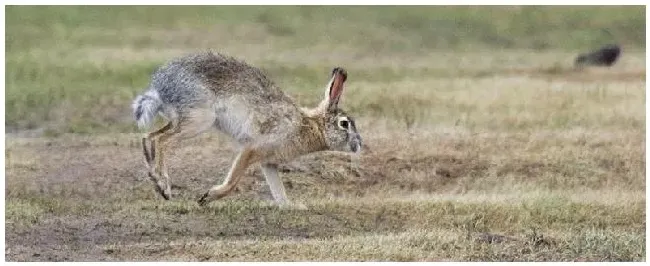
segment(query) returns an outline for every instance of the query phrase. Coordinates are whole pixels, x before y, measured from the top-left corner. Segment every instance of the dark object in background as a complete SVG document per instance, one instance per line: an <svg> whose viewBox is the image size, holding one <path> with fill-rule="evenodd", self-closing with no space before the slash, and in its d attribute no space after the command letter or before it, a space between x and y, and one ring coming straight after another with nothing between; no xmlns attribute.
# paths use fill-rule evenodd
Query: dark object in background
<svg viewBox="0 0 650 266"><path fill-rule="evenodd" d="M574 63L576 67L593 66L610 66L614 64L619 57L621 52L621 48L617 45L608 45L603 47L598 50L587 53L579 54Z"/></svg>

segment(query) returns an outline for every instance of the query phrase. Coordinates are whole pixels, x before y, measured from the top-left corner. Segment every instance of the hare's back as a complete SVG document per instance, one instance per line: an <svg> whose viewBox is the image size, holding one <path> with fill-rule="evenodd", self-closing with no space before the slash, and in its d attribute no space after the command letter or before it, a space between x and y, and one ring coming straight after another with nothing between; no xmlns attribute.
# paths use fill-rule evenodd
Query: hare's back
<svg viewBox="0 0 650 266"><path fill-rule="evenodd" d="M183 105L206 101L212 99L228 99L234 97L248 101L252 104L261 104L271 102L293 105L293 100L281 91L261 70L235 58L220 54L215 54L211 52L187 55L171 61L157 70L152 79L152 85L161 95L162 101L171 104L179 103Z"/></svg>
<svg viewBox="0 0 650 266"><path fill-rule="evenodd" d="M214 108L216 119L215 123L218 128L234 137L240 142L247 142L252 139L256 139L261 136L279 136L284 134L298 123L300 115L299 109L292 99L278 88L261 70L246 63L224 55L209 53L204 53L185 57L171 64L181 65L182 72L187 72L199 82L199 94L208 92L209 96L201 99L207 99L207 103ZM189 91L189 94L196 94L196 91Z"/></svg>
<svg viewBox="0 0 650 266"><path fill-rule="evenodd" d="M190 56L185 58L189 70L198 77L204 85L218 97L239 96L257 98L273 101L291 101L261 70L235 58L224 55L209 52Z"/></svg>

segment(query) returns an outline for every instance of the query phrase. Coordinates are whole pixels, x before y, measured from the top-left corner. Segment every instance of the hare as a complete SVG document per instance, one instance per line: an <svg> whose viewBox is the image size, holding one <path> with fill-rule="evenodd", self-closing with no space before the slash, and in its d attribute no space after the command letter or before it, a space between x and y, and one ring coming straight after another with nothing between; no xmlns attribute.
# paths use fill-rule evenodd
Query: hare
<svg viewBox="0 0 650 266"><path fill-rule="evenodd" d="M281 206L297 206L304 209L303 204L292 204L287 198L283 184L278 174L278 165L309 153L328 150L357 153L361 151L362 139L356 128L354 119L338 107L339 102L347 76L346 71L339 67L333 69L322 101L314 108L300 108L290 97L285 94L259 69L227 55L205 52L176 58L156 70L146 91L135 98L132 104L134 118L141 129L148 128L158 113L169 121L159 129L143 136L141 144L150 179L155 183L157 192L167 201L171 196L171 182L165 164L165 153L173 148L183 139L194 137L210 129L216 129L229 136L237 143L240 149L223 183L212 187L197 201L201 205L222 198L231 192L250 165L259 163L275 202Z"/></svg>

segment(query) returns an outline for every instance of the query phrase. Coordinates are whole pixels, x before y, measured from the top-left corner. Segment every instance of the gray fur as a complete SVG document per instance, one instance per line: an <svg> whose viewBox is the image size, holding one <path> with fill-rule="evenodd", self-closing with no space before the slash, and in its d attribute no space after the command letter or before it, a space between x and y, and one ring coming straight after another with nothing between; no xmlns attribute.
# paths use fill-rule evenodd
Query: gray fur
<svg viewBox="0 0 650 266"><path fill-rule="evenodd" d="M247 151L245 158L247 164L258 162L268 166L288 161L303 154L325 150L351 151L359 152L362 143L353 120L342 110L338 108L338 101L347 73L342 68L335 68L332 73L332 78L326 89L325 98L318 107L311 109L298 107L292 99L281 91L261 70L228 56L207 52L181 57L171 61L156 70L146 91L141 95L137 96L133 103L134 116L140 127L149 126L157 113L170 121L170 128L167 138L178 133L184 138L191 137L211 128L215 128L231 137ZM267 178L276 188L281 185L271 172L273 168L265 168ZM336 97L330 101L329 90L334 86L340 88ZM234 164L226 181L230 182L231 175L237 175L239 166ZM346 130L340 126L341 119L350 121L350 125ZM149 175L158 176L167 171L152 169L162 173ZM340 82L333 86L336 75ZM143 146L146 158L149 150ZM145 139L154 138L151 133ZM275 199L284 203L287 199ZM285 192L275 191L279 196ZM218 189L224 190L223 185Z"/></svg>
<svg viewBox="0 0 650 266"><path fill-rule="evenodd" d="M153 90L149 90L143 94L137 96L133 103L134 116L137 123L140 128L145 128L150 126L155 116L158 112L162 104L157 91Z"/></svg>

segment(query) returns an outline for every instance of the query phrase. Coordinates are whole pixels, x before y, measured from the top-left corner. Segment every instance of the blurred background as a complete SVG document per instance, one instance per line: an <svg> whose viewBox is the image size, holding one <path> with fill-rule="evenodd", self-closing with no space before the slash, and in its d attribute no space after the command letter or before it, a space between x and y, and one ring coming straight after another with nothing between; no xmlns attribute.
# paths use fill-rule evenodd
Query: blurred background
<svg viewBox="0 0 650 266"><path fill-rule="evenodd" d="M175 56L209 49L235 56L263 69L302 104L312 104L318 101L329 71L335 64L347 67L350 73L349 90L345 94L347 108L364 116L392 117L409 127L431 122L454 125L465 118L466 126L494 126L494 122L476 117L467 121L468 114L486 111L468 101L446 96L450 89L449 79L506 75L559 74L569 67L578 53L612 43L623 46L622 68L645 72L645 10L643 6L609 7L463 6L394 7L352 6L265 6L158 7L136 6L6 6L6 133L45 134L108 132L131 132L136 130L131 117L130 100L147 86L150 75L156 67ZM548 126L548 124L522 122L511 126Z"/></svg>

